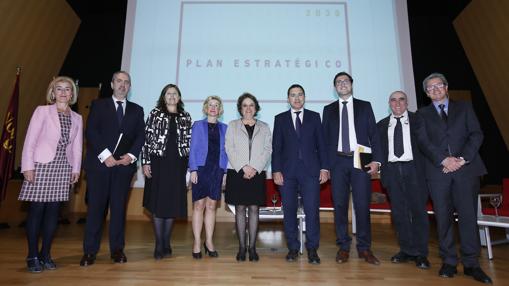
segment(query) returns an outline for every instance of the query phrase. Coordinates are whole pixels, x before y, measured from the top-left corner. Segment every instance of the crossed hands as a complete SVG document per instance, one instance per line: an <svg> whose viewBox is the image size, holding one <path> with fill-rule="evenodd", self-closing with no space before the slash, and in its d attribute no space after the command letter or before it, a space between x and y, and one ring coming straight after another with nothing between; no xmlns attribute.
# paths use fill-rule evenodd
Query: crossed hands
<svg viewBox="0 0 509 286"><path fill-rule="evenodd" d="M463 158L459 158L450 156L443 160L442 164L443 168L443 173L449 173L454 172L460 169L466 162Z"/></svg>
<svg viewBox="0 0 509 286"><path fill-rule="evenodd" d="M118 165L122 165L127 166L131 164L132 160L132 158L127 154L123 154L125 155L122 155L120 160L116 160L112 155L110 156L105 160L104 159L104 164L108 167L113 167Z"/></svg>
<svg viewBox="0 0 509 286"><path fill-rule="evenodd" d="M248 179L248 180L252 178L257 174L257 170L252 167L248 165L245 165L242 169L244 173L243 179Z"/></svg>

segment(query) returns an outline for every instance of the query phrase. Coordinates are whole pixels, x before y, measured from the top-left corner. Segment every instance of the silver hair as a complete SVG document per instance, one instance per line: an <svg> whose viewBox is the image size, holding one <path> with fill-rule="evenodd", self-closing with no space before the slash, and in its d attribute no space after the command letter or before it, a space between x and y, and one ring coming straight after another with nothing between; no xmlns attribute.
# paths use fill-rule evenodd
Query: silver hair
<svg viewBox="0 0 509 286"><path fill-rule="evenodd" d="M444 75L440 73L436 73L436 72L427 76L423 81L423 89L426 93L427 92L426 88L427 86L427 82L432 79L437 78L441 79L442 82L447 86L448 86L448 82Z"/></svg>

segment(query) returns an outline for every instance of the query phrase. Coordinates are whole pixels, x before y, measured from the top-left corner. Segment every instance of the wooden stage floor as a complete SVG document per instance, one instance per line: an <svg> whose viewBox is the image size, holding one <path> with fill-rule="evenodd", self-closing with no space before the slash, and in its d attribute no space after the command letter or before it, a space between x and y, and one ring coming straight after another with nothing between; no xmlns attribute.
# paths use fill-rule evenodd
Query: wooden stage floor
<svg viewBox="0 0 509 286"><path fill-rule="evenodd" d="M129 221L126 235L127 239L125 251L129 262L123 265L110 263L107 236L107 231L103 235L102 247L95 265L84 268L79 266L79 261L82 254L82 240L84 225L73 224L60 226L53 245L52 255L58 266L57 270L36 274L28 273L25 268L26 240L23 228L15 227L0 231L0 285L64 285L68 286L87 285L371 285L413 285L458 285L465 286L482 284L462 274L462 266L458 266L459 274L453 279L440 278L437 274L441 264L438 254L436 236L432 226L429 259L432 265L431 270L418 270L414 264L392 264L389 258L398 251L394 233L390 224L373 224L373 252L382 261L380 266L369 265L356 257L356 251L351 251L351 259L348 263L340 265L335 262L336 247L333 224L321 223L321 246L318 252L322 262L319 266L307 264L306 252L297 262L287 263L284 258L287 252L280 222L261 222L258 241L259 262L236 262L237 243L233 223L223 222L216 225L215 243L220 257L216 259L207 257L195 261L191 256L192 235L190 222L177 222L174 229L172 243L173 257L159 261L153 260L153 232L149 222L139 221ZM486 248L482 249L480 260L481 266L493 280L495 285L509 285L509 245L499 245L494 247L494 260L488 261Z"/></svg>

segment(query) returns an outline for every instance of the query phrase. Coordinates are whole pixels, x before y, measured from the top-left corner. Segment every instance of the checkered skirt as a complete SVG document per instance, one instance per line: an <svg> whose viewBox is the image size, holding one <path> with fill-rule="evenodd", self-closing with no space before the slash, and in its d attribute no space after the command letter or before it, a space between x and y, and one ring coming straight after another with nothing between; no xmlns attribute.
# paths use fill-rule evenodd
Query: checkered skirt
<svg viewBox="0 0 509 286"><path fill-rule="evenodd" d="M35 173L34 184L24 180L18 199L22 201L45 202L69 201L69 197L72 168L67 159L66 152L66 148L69 143L69 135L71 127L71 119L70 114L66 114L58 112L61 128L61 134L56 151L55 159L47 163L43 163L35 162Z"/></svg>

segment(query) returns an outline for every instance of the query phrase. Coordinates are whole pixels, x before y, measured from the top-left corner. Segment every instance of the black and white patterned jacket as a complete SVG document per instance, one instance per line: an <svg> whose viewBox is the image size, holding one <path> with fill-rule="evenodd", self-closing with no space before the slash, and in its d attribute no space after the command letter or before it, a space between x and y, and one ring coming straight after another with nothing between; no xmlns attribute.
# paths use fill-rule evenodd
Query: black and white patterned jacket
<svg viewBox="0 0 509 286"><path fill-rule="evenodd" d="M170 117L158 108L154 108L150 113L147 119L145 129L145 142L141 154L141 161L142 165L151 165L150 155L153 155L163 157L166 153L166 147L170 122L169 123ZM190 114L185 111L178 114L176 118L177 128L177 141L178 153L180 157L188 157L189 153L192 121Z"/></svg>

